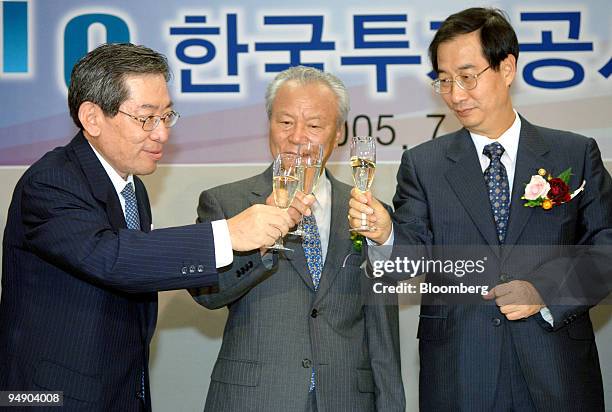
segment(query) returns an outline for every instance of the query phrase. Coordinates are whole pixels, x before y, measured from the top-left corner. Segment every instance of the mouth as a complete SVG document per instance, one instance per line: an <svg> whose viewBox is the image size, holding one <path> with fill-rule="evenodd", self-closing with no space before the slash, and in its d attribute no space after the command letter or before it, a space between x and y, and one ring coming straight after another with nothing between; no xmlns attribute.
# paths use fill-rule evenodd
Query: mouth
<svg viewBox="0 0 612 412"><path fill-rule="evenodd" d="M458 117L465 117L469 116L472 112L473 108L469 108L465 109L460 109L462 110L456 109L454 110Z"/></svg>
<svg viewBox="0 0 612 412"><path fill-rule="evenodd" d="M157 161L161 159L163 155L163 151L159 150L161 151L145 151L145 152L148 156L152 158L152 160Z"/></svg>

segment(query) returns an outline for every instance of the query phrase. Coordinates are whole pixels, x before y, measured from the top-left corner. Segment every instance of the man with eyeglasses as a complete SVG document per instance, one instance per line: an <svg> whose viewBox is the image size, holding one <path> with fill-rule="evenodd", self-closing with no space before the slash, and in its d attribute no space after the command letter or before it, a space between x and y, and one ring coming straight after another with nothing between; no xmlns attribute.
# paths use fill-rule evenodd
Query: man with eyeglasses
<svg viewBox="0 0 612 412"><path fill-rule="evenodd" d="M0 302L0 391L59 391L63 393L63 410L112 411L151 410L148 381L149 344L154 331L157 314L157 291L198 287L214 292L218 282L217 268L231 264L234 250L245 251L271 244L295 223L286 212L272 206L256 205L230 219L151 231L151 210L145 186L137 176L154 173L169 137L169 130L179 118L168 93L169 68L165 56L145 47L128 44L105 44L88 53L73 68L68 96L71 117L80 130L69 144L49 152L27 170L15 188L4 235L2 279L2 298Z"/></svg>
<svg viewBox="0 0 612 412"><path fill-rule="evenodd" d="M354 191L349 210L351 226L358 227L363 212L376 230L361 233L369 239L370 257L381 251L383 256L417 258L416 251L433 256L452 247L489 251L482 279L427 273L424 282L435 284L480 283L490 288L484 297L454 299L440 294L423 294L418 334L420 358L420 408L425 411L578 411L604 411L602 380L589 309L607 295L612 239L612 181L604 166L595 140L571 133L532 125L514 110L509 90L516 76L519 47L514 30L499 9L471 8L446 18L429 47L431 61L438 78L431 84L464 128L404 152L397 179L398 185L394 200L395 213L391 217L374 197ZM555 176L572 167L569 185L572 191L585 182L584 190L573 198L568 188L553 207L525 207L527 193L524 186L532 180L542 186L536 198L554 197L553 182L544 177ZM575 257L552 245L577 245L582 254ZM391 271L386 275L399 279L402 274Z"/></svg>

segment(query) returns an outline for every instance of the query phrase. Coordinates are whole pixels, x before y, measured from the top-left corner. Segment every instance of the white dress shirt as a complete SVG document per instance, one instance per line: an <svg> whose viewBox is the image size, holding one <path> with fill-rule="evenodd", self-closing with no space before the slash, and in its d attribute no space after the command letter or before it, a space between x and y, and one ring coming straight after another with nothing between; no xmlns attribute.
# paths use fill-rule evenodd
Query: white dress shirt
<svg viewBox="0 0 612 412"><path fill-rule="evenodd" d="M313 193L316 200L314 204L311 206L311 210L316 220L321 242L322 262L325 263L329 243L331 219L332 193L331 182L327 177L325 169L323 171Z"/></svg>
<svg viewBox="0 0 612 412"><path fill-rule="evenodd" d="M230 235L226 220L219 220L211 222L214 240L216 268L227 266L233 262L233 254ZM134 190L135 190L133 175L129 174L125 180L118 173L94 147L89 143L93 151L101 163L111 181L119 199L124 214L125 216L125 200L121 193L128 183L132 183ZM151 225L151 230L153 229L153 225Z"/></svg>

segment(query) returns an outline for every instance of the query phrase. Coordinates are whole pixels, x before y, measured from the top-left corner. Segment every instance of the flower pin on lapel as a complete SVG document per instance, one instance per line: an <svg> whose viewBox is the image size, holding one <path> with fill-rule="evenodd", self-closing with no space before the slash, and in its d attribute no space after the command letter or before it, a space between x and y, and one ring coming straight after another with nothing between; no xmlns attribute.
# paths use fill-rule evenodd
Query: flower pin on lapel
<svg viewBox="0 0 612 412"><path fill-rule="evenodd" d="M586 181L583 181L580 187L574 191L570 193L569 181L572 169L568 168L557 177L553 177L549 174L547 178L543 177L547 174L546 169L540 168L536 175L532 176L530 182L526 184L525 192L521 199L528 201L523 206L530 207L541 207L545 210L549 210L554 207L568 202L585 189Z"/></svg>

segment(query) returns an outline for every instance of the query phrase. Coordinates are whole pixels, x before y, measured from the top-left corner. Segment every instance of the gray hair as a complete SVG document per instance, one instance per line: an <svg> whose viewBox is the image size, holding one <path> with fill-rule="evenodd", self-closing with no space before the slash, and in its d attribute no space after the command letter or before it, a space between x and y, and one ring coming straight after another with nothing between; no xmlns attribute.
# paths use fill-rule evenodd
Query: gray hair
<svg viewBox="0 0 612 412"><path fill-rule="evenodd" d="M120 105L129 98L129 91L125 85L125 79L128 75L137 74L161 74L168 82L171 75L167 60L164 55L146 47L127 43L117 43L113 44L103 44L85 55L73 68L68 93L68 103L71 117L78 128L82 130L82 125L78 117L78 112L81 104L87 101L94 103L100 107L105 115L109 117L115 116L118 112Z"/></svg>
<svg viewBox="0 0 612 412"><path fill-rule="evenodd" d="M346 121L350 107L348 93L344 84L339 78L330 73L324 72L315 68L304 66L294 66L280 72L268 86L266 91L265 100L267 114L269 119L271 118L273 102L280 87L287 81L295 81L302 85L313 83L321 83L329 87L332 92L336 95L338 111L337 122L339 127Z"/></svg>

